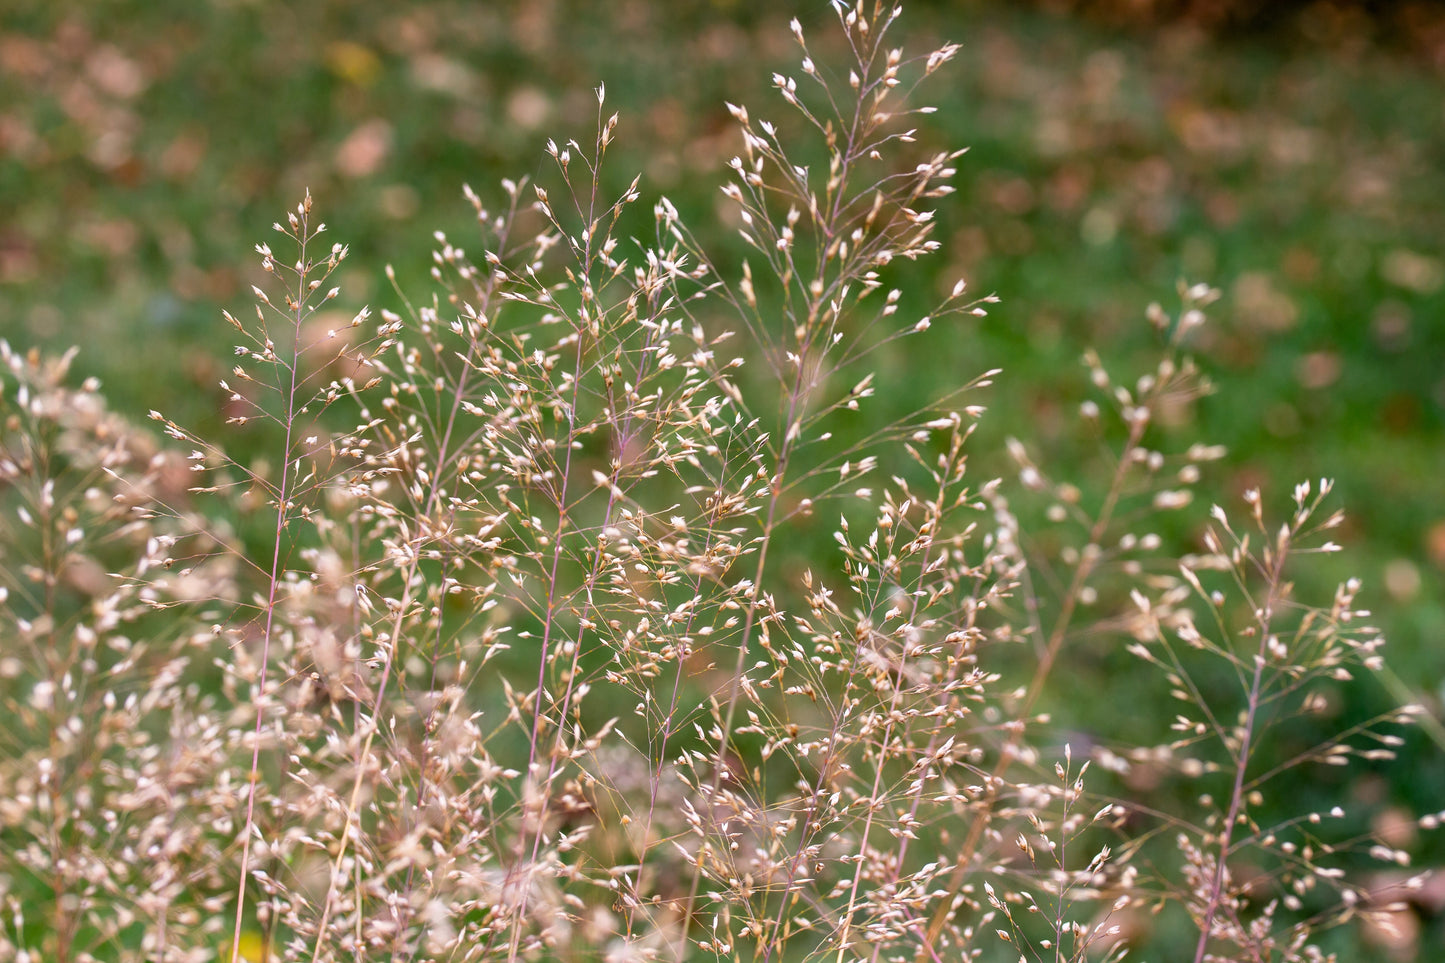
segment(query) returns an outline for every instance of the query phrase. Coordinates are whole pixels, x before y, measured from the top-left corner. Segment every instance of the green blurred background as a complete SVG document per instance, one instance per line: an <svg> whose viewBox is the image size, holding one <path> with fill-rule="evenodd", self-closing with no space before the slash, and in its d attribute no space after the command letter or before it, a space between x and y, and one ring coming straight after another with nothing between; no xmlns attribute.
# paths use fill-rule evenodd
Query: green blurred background
<svg viewBox="0 0 1445 963"><path fill-rule="evenodd" d="M944 350L925 358L889 355L879 376L885 415L914 409L988 367L1003 367L983 444L1017 434L1062 475L1079 452L1076 404L1089 394L1079 355L1091 343L1122 373L1140 374L1153 341L1142 311L1151 300L1174 306L1177 280L1208 281L1224 290L1197 354L1220 388L1178 436L1228 445L1232 455L1206 478L1205 491L1222 502L1260 485L1281 511L1296 480L1332 476L1350 523L1338 539L1348 548L1301 575L1301 590L1319 592L1355 573L1388 636L1394 676L1350 691L1345 723L1399 701L1422 700L1438 715L1445 670L1445 496L1445 11L1435 4L1211 2L959 2L910 6L897 39L917 53L944 39L963 43L961 56L921 98L940 107L921 136L929 147L971 146L941 220L942 255L902 278L907 312L921 312L959 276L1004 300L983 322L954 327ZM590 139L599 82L622 117L609 175L619 189L641 170L645 199L666 192L705 235L732 246L718 185L739 141L722 101L749 103L756 118L786 113L766 82L772 71L797 69L787 18L799 16L819 62L841 62L832 17L824 3L523 2L179 0L5 3L0 18L0 336L19 346L82 347L81 370L100 377L114 406L140 420L149 408L217 435L232 333L218 312L243 310L259 272L251 248L309 187L335 239L352 246L338 312L395 304L382 267L393 263L404 288L425 297L434 229L467 247L471 212L459 195L464 181L495 201L501 176L551 176L541 149L547 137ZM1410 741L1404 760L1347 786L1351 798L1430 813L1445 795L1441 745L1429 729ZM1445 889L1423 893L1395 950L1404 959L1445 957ZM1106 697L1070 712L1071 725L1106 727L1134 668L1102 653L1078 684ZM1445 861L1445 845L1399 828L1427 864ZM1200 505L1174 535L1190 545L1204 514Z"/></svg>

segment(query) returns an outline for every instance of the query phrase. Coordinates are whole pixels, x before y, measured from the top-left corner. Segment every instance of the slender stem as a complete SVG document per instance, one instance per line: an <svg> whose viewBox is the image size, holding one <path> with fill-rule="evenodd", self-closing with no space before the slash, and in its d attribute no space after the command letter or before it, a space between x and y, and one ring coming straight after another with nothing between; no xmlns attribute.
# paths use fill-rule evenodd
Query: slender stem
<svg viewBox="0 0 1445 963"><path fill-rule="evenodd" d="M1027 719L1038 699L1066 640L1080 592L1087 582L1100 558L1097 548L1113 519L1114 511L1121 496L1130 461L1129 455L1142 439L1147 423L1142 419L1133 419L1109 489L1089 536L1088 542L1065 594L1062 607L1025 697L1015 716L1021 722ZM917 957L918 963L928 960L951 912L954 899L964 884L969 866L993 817L1003 776L1013 762L1026 730L1026 725L1011 726L1009 736L991 773L984 782L984 798L979 812L975 815L946 886L947 896L941 900L930 922Z"/></svg>
<svg viewBox="0 0 1445 963"><path fill-rule="evenodd" d="M1269 575L1268 596L1259 625L1259 649L1255 656L1245 720L1239 746L1234 755L1235 773L1227 815L1219 836L1217 859L1194 957L1194 963L1202 963L1212 934L1213 925L1223 902L1228 858L1233 830L1243 804L1246 777L1260 702L1260 689L1266 663L1272 615L1286 553L1282 545L1276 553Z"/></svg>
<svg viewBox="0 0 1445 963"><path fill-rule="evenodd" d="M804 391L803 382L808 343L806 341L799 355L796 375L785 422L785 437L779 453L778 465L771 482L767 513L763 525L757 565L755 569L729 689L729 696L718 745L718 756L707 796L708 800L716 799L721 787L724 770L723 758L735 723L737 707L742 690L742 678L760 603L761 584L765 571L784 480L793 449L795 417ZM692 916L701 882L701 853L692 879L683 917L685 927Z"/></svg>
<svg viewBox="0 0 1445 963"><path fill-rule="evenodd" d="M306 315L307 281L311 266L307 261L307 243L310 238L308 197L296 235L300 245L296 295L293 310L294 325L284 428L282 475L278 489L275 527L256 695L256 717L253 733L253 750L247 784L247 808L242 837L242 855L237 892L237 904L234 923L231 960L239 960L253 828L255 824L255 802L266 700L266 687L280 576L280 558L286 525L293 467L291 460L291 445L296 416L296 395L302 336L301 327Z"/></svg>
<svg viewBox="0 0 1445 963"><path fill-rule="evenodd" d="M377 721L393 672L403 622L412 605L414 577L424 553L416 552L411 555L402 579L403 591L392 617L389 635L390 644L386 650L382 672L376 688L372 716L367 722L367 733L357 757L354 780L346 811L346 819L334 858L313 955L313 963L320 959L324 935L332 913L337 877L351 838L351 822L359 806L365 771L364 760L369 757L379 726ZM474 356L479 346L476 339L470 340L437 461L437 470L433 475L422 512L429 517L441 495L443 474L441 469L449 459L447 450L453 426L459 414ZM515 214L515 205L504 223L509 227ZM499 246L505 250L506 233L504 229ZM489 295L493 289L490 281L484 291ZM483 316L487 302L483 299Z"/></svg>
<svg viewBox="0 0 1445 963"><path fill-rule="evenodd" d="M717 798L724 770L722 757L731 741L748 653L757 619L760 595L779 506L796 440L800 437L812 385L806 381L819 329L818 319L828 293L842 281L842 277L828 279L826 258L820 257L816 269L816 295L798 280L807 308L807 320L794 362L796 368L783 424L784 434L771 484L767 510L762 529L758 558L750 590L718 746L719 758L712 777L708 798ZM820 250L825 251L835 235L844 185L848 183L852 157L852 146L856 143L864 109L861 92L849 128L844 160L836 177L838 188L829 214L818 226L821 236ZM685 926L693 913L701 880L700 863L692 879L683 917ZM780 170L789 178L795 176L790 165L776 158ZM865 72L870 58L855 50ZM807 192L804 185L795 189L806 198Z"/></svg>
<svg viewBox="0 0 1445 963"><path fill-rule="evenodd" d="M571 398L567 408L567 441L557 496L557 524L552 538L553 548L550 570L548 575L546 604L525 779L532 779L537 763L537 751L541 731L547 667L551 659L553 635L557 628L558 581L564 534L568 526L568 494L571 480L577 413L583 379L587 329L585 323L577 325ZM536 863L544 833L550 783L555 776L557 748L550 755L547 777L537 788L540 800L536 817L536 830L526 864L521 863L526 837L525 800L516 864L512 869L519 894L513 917L507 958L509 963L517 958L530 888L525 882ZM585 218L587 228L580 257L584 276L593 266L599 174L606 144L599 98L598 132L587 211L584 215L575 197L579 215ZM574 668L556 721L559 746L575 678ZM587 296L592 291L590 281L583 281L583 309L601 312L601 306ZM573 667L582 648L579 637L574 654ZM606 515L610 517L615 496L610 495Z"/></svg>
<svg viewBox="0 0 1445 963"><path fill-rule="evenodd" d="M452 457L453 434L469 390L474 360L481 346L480 338L472 337L468 340L437 450L435 471L429 487L423 513L428 516L434 511L441 494L445 467ZM424 717L417 797L418 811L425 805L427 794L427 762L431 744L426 737L431 730L436 709L434 704ZM493 296L497 287L497 274L487 271L485 281L477 287L478 303L474 317L485 318L491 310ZM496 238L498 251L506 251L516 213L515 194L511 206L502 222ZM430 689L435 689L443 626L442 616L439 612L431 660ZM408 900L403 902L403 925L398 928L398 940L404 936L412 905ZM412 892L415 863L408 866L405 889L408 894ZM409 567L406 580L408 585L421 557L419 552ZM408 960L414 957L418 943L405 953ZM377 705L379 709L382 692L377 692ZM358 757L357 766L359 772L362 760ZM443 580L445 580L445 558L443 564Z"/></svg>

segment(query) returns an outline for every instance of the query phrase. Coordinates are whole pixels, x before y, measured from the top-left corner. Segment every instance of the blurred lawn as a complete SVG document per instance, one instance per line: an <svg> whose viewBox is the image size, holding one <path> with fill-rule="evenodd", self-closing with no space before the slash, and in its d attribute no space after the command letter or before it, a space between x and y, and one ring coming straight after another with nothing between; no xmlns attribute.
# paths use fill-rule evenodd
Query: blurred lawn
<svg viewBox="0 0 1445 963"><path fill-rule="evenodd" d="M964 43L962 58L923 98L941 107L922 137L928 146L971 145L940 228L946 252L924 272L900 273L916 313L961 275L1004 304L932 358L892 356L878 383L901 386L884 404L895 414L918 406L990 366L1004 367L984 442L1020 434L1047 462L1079 455L1074 408L1088 393L1078 357L1089 343L1132 378L1152 342L1142 311L1152 299L1172 308L1177 279L1207 280L1226 291L1197 352L1221 389L1177 436L1226 444L1233 454L1205 487L1225 500L1259 484L1282 510L1296 480L1332 476L1350 517L1344 552L1302 575L1302 590L1326 592L1345 575L1363 576L1402 686L1438 713L1445 653L1445 136L1444 55L1371 45L1358 29L1306 17L1268 34L1223 41L1184 23L1130 32L1001 3L933 4L906 14L902 39L916 51L941 38ZM738 147L724 98L778 119L786 112L765 85L771 71L796 66L786 18L798 12L821 63L836 40L824 5L519 2L330 2L287 5L250 0L73 3L9 0L0 36L0 335L19 345L83 346L82 369L101 377L115 406L139 419L150 408L216 432L230 339L219 308L244 309L257 269L250 249L309 186L335 238L352 246L339 312L395 302L380 269L389 261L413 296L425 291L433 229L466 246L470 236L462 182L489 196L500 176L551 175L541 156L546 137L589 139L600 81L622 120L610 172L619 189L640 169L646 198L664 191L700 226L720 210L721 165ZM1423 737L1369 788L1430 812L1445 792L1440 748ZM1091 685L1105 692L1132 668L1101 648ZM1370 714L1391 697L1362 687L1342 719ZM1116 698L1070 710L1080 726L1115 711ZM1193 539L1202 507L1174 534Z"/></svg>

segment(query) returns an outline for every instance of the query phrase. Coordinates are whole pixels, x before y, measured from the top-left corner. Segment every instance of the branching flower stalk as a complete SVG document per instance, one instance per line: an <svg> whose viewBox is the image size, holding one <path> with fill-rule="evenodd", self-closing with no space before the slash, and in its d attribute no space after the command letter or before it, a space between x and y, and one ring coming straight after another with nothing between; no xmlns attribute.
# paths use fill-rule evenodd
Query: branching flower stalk
<svg viewBox="0 0 1445 963"><path fill-rule="evenodd" d="M580 636L571 646L571 667L557 713L555 745L549 754L546 775L538 780L538 750L544 716L543 703L548 669L561 604L559 578L565 534L569 524L569 489L573 479L574 447L568 444L560 467L561 481L556 497L557 518L547 584L535 696L535 709L528 741L527 778L536 781L539 802L530 849L525 851L527 833L519 834L514 866L520 898L515 910L507 956L509 963L517 958L529 892L526 881L537 861L544 833L550 789L554 779L571 706L583 640ZM597 266L593 244L600 226L597 209L601 167L618 118L614 115L602 124L601 113L605 99L605 87L597 88L599 122L594 154L587 163L591 174L591 188L584 212L576 197L577 213L585 226L580 246L563 228L552 211L545 192L538 190L538 207L570 245L581 271L580 302L576 324L570 399L566 409L567 437L575 436L587 346L600 323L591 317L606 310L597 300L591 274ZM608 499L603 514L602 529L610 527L618 493L619 462L608 482ZM623 205L636 198L631 189L607 214L614 223ZM599 547L586 581L589 585L600 572L603 554ZM591 613L590 607L580 616L584 622Z"/></svg>
<svg viewBox="0 0 1445 963"><path fill-rule="evenodd" d="M1254 658L1246 704L1245 717L1231 763L1235 774L1226 814L1218 833L1218 852L1213 878L1209 887L1193 963L1203 963L1224 895L1225 882L1233 832L1244 802L1244 793L1255 733L1255 725L1261 702L1261 685L1268 661L1272 622L1275 606L1282 601L1278 595L1285 560L1288 556L1291 531L1281 530L1277 545L1267 558L1269 569L1266 574L1267 588L1266 598L1259 610L1258 632L1259 646Z"/></svg>
<svg viewBox="0 0 1445 963"><path fill-rule="evenodd" d="M345 811L347 820L340 836L317 931L312 963L321 959L325 946L325 936L335 901L344 862L352 835L352 820L360 816L360 799L367 771L366 761L370 758L385 697L390 686L404 621L415 604L412 592L424 552L414 550L407 554L402 574L403 596L392 612L389 637L393 642L385 650L381 676L376 688L375 702L370 719L365 721L365 737L357 751L356 771ZM447 476L444 471L454 458L453 436L467 396L469 380L475 376L474 361L481 344L476 326L484 326L496 289L496 279L489 275L476 282L473 292L478 305L464 304L462 328L470 333L455 389L439 429L439 439L435 462L436 470L427 489L420 517L430 519L437 510ZM509 184L509 210L495 222L498 250L507 251L522 184ZM389 340L401 331L401 318L389 318L383 332L382 348L402 344ZM488 225L490 217L470 189L466 190L481 224ZM426 768L424 762L417 795L422 802L426 792ZM358 598L365 598L365 591L358 582ZM409 868L407 890L411 887ZM436 632L442 631L439 619Z"/></svg>
<svg viewBox="0 0 1445 963"><path fill-rule="evenodd" d="M280 367L285 382L279 386L283 409L280 420L283 431L281 478L274 491L276 516L270 568L267 581L260 654L254 699L255 719L250 767L246 790L246 814L242 830L242 848L230 958L239 960L247 887L250 882L250 862L263 732L269 697L266 687L281 578L282 551L287 527L292 520L297 477L304 465L293 450L293 437L301 410L297 395L303 383L300 372L305 344L302 326L318 308L312 297L345 257L346 249L339 245L332 248L326 260L317 265L309 260L308 245L326 229L323 223L311 228L310 217L313 203L309 190L294 214L288 215L289 228L276 224L276 229L296 241L300 256L292 271L296 288L286 296L284 316L291 326L289 360L277 355L274 342L264 334L266 327L262 306L276 310L263 290L255 289L258 299L257 312L264 340L259 353L259 360ZM267 249L262 249L263 265L269 274L286 269L275 262ZM334 288L325 293L319 303L330 301L340 292ZM238 366L236 376L249 380L249 376ZM244 332L243 325L231 318L234 327Z"/></svg>
<svg viewBox="0 0 1445 963"><path fill-rule="evenodd" d="M467 443L454 441L472 378L476 376L475 359L482 342L474 329L466 340L466 348L453 392L442 423L436 461L438 467L445 466L454 460L455 452L465 447ZM522 185L517 183L508 194L508 209L493 220L477 195L467 186L465 194L475 210L479 224L495 229L496 250L508 255L512 232L517 219ZM492 314L499 281L496 275L488 273L478 277L472 274L472 294L477 304L465 303L464 317L474 326ZM436 689L438 664L443 636L443 621L438 619L430 659L429 691ZM443 472L438 470L427 492L425 516L429 517L435 512L442 494ZM417 790L419 807L425 804L428 790L426 755L421 760L420 783ZM409 867L405 889L411 891L416 867ZM415 567L422 557L418 554L414 558L412 567L405 576L408 582L415 576ZM423 725L428 732L433 728L434 710L428 713ZM408 302L407 306L414 321L420 321L418 313ZM393 633L400 633L400 620L393 623ZM431 748L424 743L424 751Z"/></svg>
<svg viewBox="0 0 1445 963"><path fill-rule="evenodd" d="M1115 512L1147 453L1140 445L1162 402L1190 401L1209 391L1208 383L1199 381L1189 363L1181 363L1180 353L1189 334L1204 322L1203 308L1218 298L1218 292L1200 284L1188 289L1181 285L1184 306L1169 335L1169 344L1156 376L1148 378L1137 401L1122 387L1113 395L1128 433L1119 450L1111 480L1092 521L1069 582L1060 599L1060 607L1016 714L1019 724L1011 727L993 768L984 782L986 795L972 819L947 885L950 898L941 901L921 940L918 962L930 958L950 913L953 900L967 880L980 845L991 824L1001 789L1008 785L1006 777L1027 734L1027 721L1031 719L1073 628L1073 620L1084 593L1104 557L1103 542L1115 523ZM1014 445L1014 454L1026 483L1038 488L1041 477L1020 445ZM1107 374L1092 354L1089 359L1096 385L1103 388L1110 384ZM1150 320L1161 332L1171 328L1169 318L1156 306L1150 309ZM1178 507L1178 498L1155 499L1155 508ZM1042 635L1035 607L1031 630Z"/></svg>
<svg viewBox="0 0 1445 963"><path fill-rule="evenodd" d="M1201 902L1199 933L1194 960L1203 963L1213 942L1221 935L1216 924L1222 913L1228 913L1233 925L1222 935L1231 940L1247 930L1239 921L1229 890L1229 860L1237 848L1234 839L1235 828L1244 823L1247 799L1277 774L1320 752L1327 758L1348 750L1346 739L1353 734L1370 734L1376 725L1399 717L1397 712L1359 726L1311 753L1251 778L1250 772L1264 711L1277 708L1281 700L1304 689L1306 683L1324 667L1340 673L1339 652L1332 653L1331 635L1321 636L1320 650L1312 653L1311 624L1317 621L1329 623L1354 618L1347 601L1355 586L1343 587L1332 612L1322 618L1307 612L1291 640L1281 639L1275 621L1280 610L1296 606L1284 577L1286 561L1299 552L1336 550L1332 542L1317 550L1298 546L1309 533L1334 528L1343 518L1337 513L1312 528L1307 527L1332 487L1326 479L1312 496L1309 484L1298 485L1295 492L1296 511L1271 540L1265 524L1260 493L1254 489L1245 494L1255 526L1266 541L1258 558L1249 553L1248 540L1235 534L1223 510L1215 509L1214 517L1234 544L1225 547L1216 532L1210 535L1211 549L1230 556L1236 587L1251 604L1255 623L1245 634L1256 638L1256 648L1247 663L1247 685L1241 723L1231 731L1209 716L1211 727L1227 750L1232 782L1225 812L1217 831L1204 839L1216 851ZM1242 575L1251 568L1264 582L1263 600L1256 600ZM1285 659L1305 660L1321 659L1308 673L1280 666ZM1245 841L1257 846L1264 841L1258 832ZM1197 578L1185 571L1192 587L1202 593ZM1271 838L1288 827L1282 826L1269 833ZM1388 749L1378 755L1389 759ZM1307 863L1300 868L1313 873Z"/></svg>
<svg viewBox="0 0 1445 963"><path fill-rule="evenodd" d="M893 140L910 141L912 136L880 133L881 126L894 115L882 109L906 67L899 50L888 50L883 42L899 11L878 5L869 13L859 6L834 5L858 64L849 77L855 99L846 113L809 56L799 21L792 21L792 31L804 54L804 71L825 94L832 116L822 120L806 106L792 78L773 78L784 99L826 137L831 163L822 199L817 196L803 168L790 162L772 124L764 122L758 135L745 107L729 107L743 128L746 156L732 161L739 181L724 190L744 210L744 239L764 257L784 288L783 317L794 318L795 347L774 347L774 357L786 361L789 381L781 424L782 434L767 481L768 490L757 542L757 553L725 706L717 734L718 753L707 796L717 796L727 765L722 761L735 729L744 672L759 620L770 549L782 517L779 512L796 448L812 420L812 397L829 373L855 361L864 339L843 333L849 301L876 286L874 269L896 257L915 257L937 246L926 239L932 224L910 208L921 198L939 196L951 189L935 183L953 174L945 165L958 155L939 157L896 185L881 182L860 189L854 185L854 168ZM749 271L744 276L741 301L731 300L761 345L779 345L763 315ZM804 210L814 234L813 274L795 258L797 226ZM958 49L950 44L926 59L924 75L934 72ZM682 915L691 919L701 876L695 877ZM781 223L776 220L774 194L791 204ZM780 904L785 907L797 863L795 858ZM830 353L841 343L844 354L828 366ZM966 309L948 304L938 314ZM764 180L770 170L782 184ZM802 306L793 308L795 288ZM976 303L964 307L981 313ZM804 817L805 834L812 819Z"/></svg>

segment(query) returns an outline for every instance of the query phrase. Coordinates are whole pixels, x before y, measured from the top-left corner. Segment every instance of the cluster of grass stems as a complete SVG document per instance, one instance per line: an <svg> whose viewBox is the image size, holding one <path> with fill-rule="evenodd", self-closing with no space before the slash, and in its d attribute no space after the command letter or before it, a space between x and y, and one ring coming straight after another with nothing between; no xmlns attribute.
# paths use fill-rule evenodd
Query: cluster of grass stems
<svg viewBox="0 0 1445 963"><path fill-rule="evenodd" d="M946 196L960 152L922 154L911 130L913 88L955 56L955 44L912 58L887 42L897 10L860 1L835 8L854 61L836 73L804 56L798 75L773 78L791 119L775 126L733 106L742 144L724 191L749 252L738 264L716 262L665 197L646 210L638 183L608 197L602 170L615 127L599 88L596 139L547 147L558 172L551 187L505 182L495 207L468 189L480 257L438 234L431 293L396 312L338 314L329 280L348 250L327 240L308 195L264 246L254 320L233 318L238 358L223 386L227 435L262 451L244 458L153 411L161 437L108 411L94 383L72 388L62 360L2 348L0 740L0 960L725 960L788 961L1117 960L1156 932L1185 933L1197 961L1326 959L1316 940L1338 923L1392 909L1347 870L1356 853L1403 864L1405 854L1341 830L1343 811L1293 812L1270 793L1287 770L1387 758L1416 709L1404 708L1283 755L1267 746L1297 718L1321 715L1343 679L1379 664L1381 640L1354 605L1354 581L1319 603L1294 597L1289 572L1341 519L1322 506L1328 484L1301 485L1280 521L1253 491L1238 514L1215 508L1195 552L1176 557L1150 529L1157 514L1189 511L1202 466L1224 454L1206 443L1169 451L1169 420L1209 390L1185 348L1216 292L1182 284L1178 311L1145 311L1159 338L1157 366L1125 381L1088 356L1096 396L1078 415L1105 450L1106 483L1077 485L1012 440L1006 478L979 471L969 445L996 372L978 372L928 411L858 437L881 354L929 351L997 299L970 295L963 280L925 317L905 317L890 263L935 253L931 204ZM1074 647L1103 640L1156 668L1179 713L1163 732L1094 733L1077 745L1049 721L1049 696L1125 702L1132 694L1070 688Z"/></svg>

